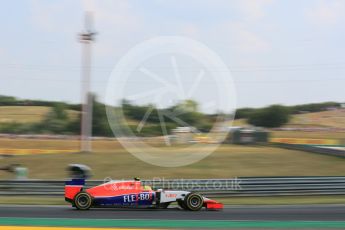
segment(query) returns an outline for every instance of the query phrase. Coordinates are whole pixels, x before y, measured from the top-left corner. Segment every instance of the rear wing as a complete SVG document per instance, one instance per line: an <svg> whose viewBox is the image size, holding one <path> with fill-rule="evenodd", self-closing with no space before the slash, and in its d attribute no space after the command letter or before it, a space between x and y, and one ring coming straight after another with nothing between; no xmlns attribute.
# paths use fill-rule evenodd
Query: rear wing
<svg viewBox="0 0 345 230"><path fill-rule="evenodd" d="M68 181L65 181L65 186L84 186L85 184L85 179L72 179Z"/></svg>
<svg viewBox="0 0 345 230"><path fill-rule="evenodd" d="M85 184L85 179L71 179L73 180L66 181L65 184L64 192L65 194L65 200L69 202L72 202L76 194L80 192L83 188Z"/></svg>

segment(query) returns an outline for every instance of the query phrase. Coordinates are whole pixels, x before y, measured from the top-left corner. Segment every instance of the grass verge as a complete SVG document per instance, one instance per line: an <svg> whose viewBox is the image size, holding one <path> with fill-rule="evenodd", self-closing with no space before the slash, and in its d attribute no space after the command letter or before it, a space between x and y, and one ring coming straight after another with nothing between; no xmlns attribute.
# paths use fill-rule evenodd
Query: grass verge
<svg viewBox="0 0 345 230"><path fill-rule="evenodd" d="M267 146L222 145L206 158L193 164L176 168L169 168L150 165L136 158L127 151L117 141L93 141L94 153L72 153L24 155L16 156L9 158L1 159L1 166L5 166L11 164L20 164L28 168L29 176L30 179L63 179L67 177L66 168L68 164L74 163L85 164L91 167L93 174L92 179L98 179L102 180L106 177L110 177L114 179L126 179L136 177L140 177L143 179L164 178L226 178L243 177L276 176L338 176L345 175L345 159L329 156ZM78 143L77 141L65 140L51 140L43 141L26 139L0 139L0 145L4 148L12 146L16 146L22 148L46 148L65 149L75 147ZM13 175L4 171L0 171L0 179L12 179ZM165 154L165 161L171 160L175 155L172 154ZM194 149L192 153L198 154L198 150ZM176 148L176 153L180 150ZM160 154L158 151L154 154Z"/></svg>

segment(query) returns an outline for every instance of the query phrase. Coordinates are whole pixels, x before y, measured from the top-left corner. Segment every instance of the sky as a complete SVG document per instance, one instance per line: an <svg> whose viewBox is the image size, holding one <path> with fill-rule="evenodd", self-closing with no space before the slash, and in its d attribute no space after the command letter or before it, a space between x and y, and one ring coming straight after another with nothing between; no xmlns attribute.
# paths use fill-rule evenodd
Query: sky
<svg viewBox="0 0 345 230"><path fill-rule="evenodd" d="M93 26L98 35L92 47L92 89L101 101L105 101L109 77L116 64L135 46L147 40L162 36L182 36L202 43L219 56L230 71L235 90L237 107L259 107L277 103L288 105L329 101L344 102L345 64L345 13L345 0L302 0L298 1L284 0L176 0L172 1L168 0L99 0L95 1L43 0L17 1L2 1L0 9L0 27L2 31L0 41L0 94L27 99L36 99L72 102L81 102L81 53L82 45L78 40L78 34L83 30L84 14L87 10L92 12L94 21ZM205 76L205 87L195 93L195 100L202 103L217 90L212 86L212 78ZM143 92L151 80L137 74L133 79L127 92ZM165 67L172 63L162 58L154 63L155 69L162 78L169 78L169 69ZM176 56L177 65L184 67L191 63ZM165 95L160 98L168 97L170 102L180 99ZM165 68L165 72L159 73L158 67ZM196 79L194 74L189 81ZM188 77L182 73L183 80ZM227 93L217 92L221 96Z"/></svg>

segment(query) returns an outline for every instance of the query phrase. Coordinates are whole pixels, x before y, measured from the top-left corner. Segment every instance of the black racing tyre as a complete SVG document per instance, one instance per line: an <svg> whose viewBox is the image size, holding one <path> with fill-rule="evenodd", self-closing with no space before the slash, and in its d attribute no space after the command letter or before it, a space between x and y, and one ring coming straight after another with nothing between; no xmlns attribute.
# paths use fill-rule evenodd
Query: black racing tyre
<svg viewBox="0 0 345 230"><path fill-rule="evenodd" d="M190 193L188 194L187 194L184 200L184 203L188 210L195 211L199 211L203 206L203 199L201 195L194 193Z"/></svg>
<svg viewBox="0 0 345 230"><path fill-rule="evenodd" d="M92 197L86 192L80 192L75 196L74 201L74 203L75 207L79 210L88 210L92 205Z"/></svg>
<svg viewBox="0 0 345 230"><path fill-rule="evenodd" d="M178 206L183 209L185 210L189 210L188 209L185 204L183 200L177 200Z"/></svg>

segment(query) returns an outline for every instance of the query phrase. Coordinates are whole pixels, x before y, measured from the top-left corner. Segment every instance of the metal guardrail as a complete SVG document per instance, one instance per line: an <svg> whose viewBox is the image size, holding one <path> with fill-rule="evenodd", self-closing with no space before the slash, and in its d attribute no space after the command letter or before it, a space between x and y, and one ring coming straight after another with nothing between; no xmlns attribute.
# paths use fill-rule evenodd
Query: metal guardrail
<svg viewBox="0 0 345 230"><path fill-rule="evenodd" d="M335 149L328 148L330 149L320 147L318 146L304 145L290 144L278 143L274 143L273 145L278 147L283 148L295 150L299 150L308 152L320 154L333 156L345 158L345 150Z"/></svg>
<svg viewBox="0 0 345 230"><path fill-rule="evenodd" d="M345 194L345 177L336 176L334 177L270 177L248 178L220 179L201 179L197 180L193 179L146 180L142 180L143 185L151 185L155 190L160 188L167 189L194 191L212 197L224 197L247 196L271 196L294 195L340 195ZM64 192L64 181L60 180L0 180L0 195L19 196L17 195L32 196L38 195L41 196L63 196ZM91 187L102 183L104 181L90 180L86 182L86 187Z"/></svg>

